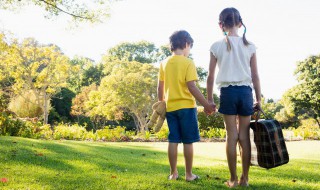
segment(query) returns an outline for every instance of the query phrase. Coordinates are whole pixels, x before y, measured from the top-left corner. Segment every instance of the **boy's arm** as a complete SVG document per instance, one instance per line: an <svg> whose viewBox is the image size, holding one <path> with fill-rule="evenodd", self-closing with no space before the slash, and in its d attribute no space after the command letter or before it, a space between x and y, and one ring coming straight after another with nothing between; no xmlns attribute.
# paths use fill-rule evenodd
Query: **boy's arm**
<svg viewBox="0 0 320 190"><path fill-rule="evenodd" d="M164 101L164 81L160 81L159 79L158 83L158 87L157 91L158 97L158 101Z"/></svg>
<svg viewBox="0 0 320 190"><path fill-rule="evenodd" d="M261 108L261 89L259 76L258 72L257 63L256 53L255 52L251 58L250 62L251 72L252 80L255 91L256 99L257 102L256 102Z"/></svg>
<svg viewBox="0 0 320 190"><path fill-rule="evenodd" d="M210 106L210 105L200 91L197 87L195 81L188 81L187 84L188 88L190 92L196 99L204 108L206 113L210 114L214 111L212 106Z"/></svg>
<svg viewBox="0 0 320 190"><path fill-rule="evenodd" d="M209 73L207 79L207 98L210 104L214 104L213 95L213 89L214 79L215 71L217 60L215 56L210 52L210 58L209 69Z"/></svg>

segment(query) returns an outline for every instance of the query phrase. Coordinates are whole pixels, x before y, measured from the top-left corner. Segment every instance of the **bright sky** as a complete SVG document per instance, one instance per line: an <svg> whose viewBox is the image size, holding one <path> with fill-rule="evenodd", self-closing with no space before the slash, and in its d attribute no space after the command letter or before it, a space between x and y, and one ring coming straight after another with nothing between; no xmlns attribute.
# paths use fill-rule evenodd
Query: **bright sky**
<svg viewBox="0 0 320 190"><path fill-rule="evenodd" d="M33 37L41 43L53 43L57 45L70 57L77 55L88 57L98 62L107 49L125 41L134 42L145 40L152 42L159 46L168 43L168 37L176 30L185 29L191 34L195 41L192 53L196 65L207 69L209 61L209 48L213 42L224 37L217 24L219 14L225 7L234 7L238 9L247 27L247 39L252 42L258 47L257 52L258 63L262 92L266 98L280 99L283 93L297 83L293 74L297 61L301 61L311 55L320 55L319 23L320 19L320 1L310 0L270 0L266 1L246 0L149 0L126 0L113 4L111 16L105 23L91 26L84 26L71 30L67 29L68 25L65 21L65 17L61 16L54 20L45 19L41 10L34 7L28 7L16 13L0 10L0 30L11 31L17 38L22 39L28 37ZM242 35L243 29L241 28L238 35Z"/></svg>

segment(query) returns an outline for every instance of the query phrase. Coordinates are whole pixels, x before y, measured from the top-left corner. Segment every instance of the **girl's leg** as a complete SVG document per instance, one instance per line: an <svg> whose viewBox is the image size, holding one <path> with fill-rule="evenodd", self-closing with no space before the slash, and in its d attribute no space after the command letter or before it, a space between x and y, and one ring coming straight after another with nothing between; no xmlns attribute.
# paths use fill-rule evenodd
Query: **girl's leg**
<svg viewBox="0 0 320 190"><path fill-rule="evenodd" d="M236 169L237 156L236 151L236 147L238 140L238 135L237 126L236 115L223 115L224 119L224 121L227 133L226 146L226 151L228 163L229 170L231 175L230 179L227 183L227 184L229 187L233 187L237 186L238 179Z"/></svg>
<svg viewBox="0 0 320 190"><path fill-rule="evenodd" d="M241 157L242 161L242 174L240 180L240 184L244 186L247 186L248 184L248 176L250 164L251 154L250 133L249 135L250 123L251 116L239 116L239 143L241 147L242 151Z"/></svg>
<svg viewBox="0 0 320 190"><path fill-rule="evenodd" d="M178 143L169 143L168 148L168 155L170 166L170 174L169 178L170 180L174 180L177 179L178 175L177 164L178 146Z"/></svg>
<svg viewBox="0 0 320 190"><path fill-rule="evenodd" d="M197 179L197 176L193 174L192 173L193 157L193 144L191 143L189 144L183 144L184 146L184 151L185 165L185 169L186 179L187 181L191 181L195 179L196 177Z"/></svg>

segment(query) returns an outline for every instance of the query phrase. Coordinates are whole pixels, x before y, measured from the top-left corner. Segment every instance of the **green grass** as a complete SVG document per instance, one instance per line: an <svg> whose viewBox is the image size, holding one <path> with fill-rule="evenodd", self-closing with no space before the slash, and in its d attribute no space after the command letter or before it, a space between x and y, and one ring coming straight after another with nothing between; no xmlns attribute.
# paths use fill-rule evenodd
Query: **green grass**
<svg viewBox="0 0 320 190"><path fill-rule="evenodd" d="M194 163L194 173L200 175L201 179L195 182L184 182L184 161L182 153L182 146L179 146L178 168L180 175L180 181L168 181L169 168L166 151L167 143L112 143L65 141L38 140L13 137L2 137L0 139L0 179L5 177L8 181L4 183L0 181L0 189L124 189L227 189L223 183L229 177L224 148L224 143L194 143L195 152ZM236 188L239 189L316 189L320 189L320 141L301 141L297 142L287 142L291 160L288 164L269 170L257 167L250 167L250 188ZM241 169L239 162L238 172L240 176Z"/></svg>

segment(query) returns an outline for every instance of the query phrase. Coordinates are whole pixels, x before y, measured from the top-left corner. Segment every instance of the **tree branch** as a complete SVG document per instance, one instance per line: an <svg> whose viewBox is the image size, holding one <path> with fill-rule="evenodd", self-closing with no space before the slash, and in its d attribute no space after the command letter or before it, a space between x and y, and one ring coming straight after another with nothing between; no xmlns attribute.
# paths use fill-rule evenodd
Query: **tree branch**
<svg viewBox="0 0 320 190"><path fill-rule="evenodd" d="M59 7L45 0L38 0L60 11L73 17L78 18L90 20L94 18L92 17L86 17L78 15L76 15L67 11L66 11Z"/></svg>

